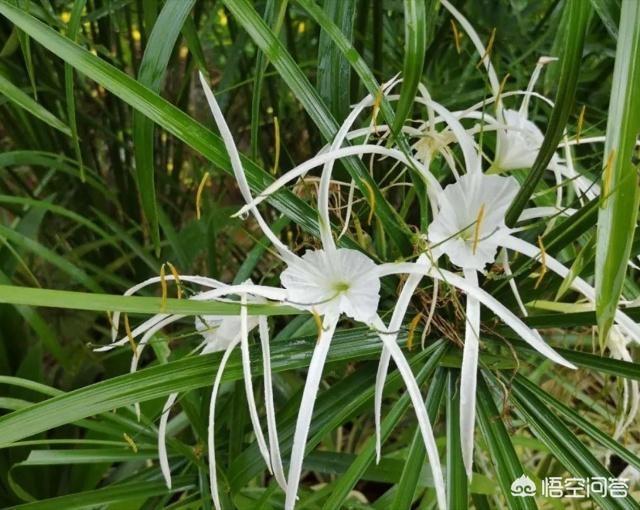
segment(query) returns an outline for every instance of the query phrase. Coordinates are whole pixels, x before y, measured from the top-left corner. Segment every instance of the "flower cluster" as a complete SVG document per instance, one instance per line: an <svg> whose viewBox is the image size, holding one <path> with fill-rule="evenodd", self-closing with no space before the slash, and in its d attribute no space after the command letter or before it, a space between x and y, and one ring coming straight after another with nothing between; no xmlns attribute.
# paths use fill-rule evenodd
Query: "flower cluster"
<svg viewBox="0 0 640 510"><path fill-rule="evenodd" d="M528 219L573 214L565 205L563 190L570 185L583 201L597 197L600 189L587 177L576 174L570 148L578 142L565 137L562 145L564 160L556 153L548 166L557 181L555 206L525 208L516 227L508 227L504 219L521 186L511 171L532 168L542 144L543 132L527 115L532 97L551 103L533 90L543 67L555 59L541 57L525 91L504 92L486 51L470 23L446 0L440 1L467 33L484 61L492 96L464 110L451 111L433 99L425 86L420 86L415 107L426 109L426 119L410 119L394 138L390 126L377 122L376 115L380 100L392 103L400 98L395 91L401 80L395 77L354 106L332 141L315 156L285 173L255 197L251 192L235 142L207 81L200 75L204 93L230 159L236 181L246 203L237 215L251 215L272 244L282 264L279 288L245 283L232 286L201 276L180 276L182 280L207 288L190 299L203 300L238 299L241 306L239 316L204 316L196 319L195 328L204 338L199 353L224 351L213 385L209 418L208 449L211 491L215 507L220 509L215 464L214 428L216 399L224 367L233 349L240 345L246 394L254 433L265 463L286 494L285 509L294 508L302 470L303 457L324 366L338 322L345 319L367 326L379 336L382 346L376 382L374 405L378 459L381 451L380 424L382 393L391 359L401 375L414 408L431 469L439 508L446 508L445 485L434 435L419 385L397 341L414 293L424 278L431 279L435 302L438 285L446 284L466 296L464 338L460 383L460 432L463 460L469 479L472 475L477 371L479 361L482 306L486 307L540 354L565 368L576 368L545 342L539 332L527 326L519 316L483 289L480 279L496 265L510 277L509 252L543 263L544 269L566 278L571 271L559 261L518 235ZM338 159L367 156L390 159L423 182L432 218L420 236L422 242L413 262L377 262L367 251L342 247L332 228L330 204L333 166ZM315 315L320 325L318 339L311 358L294 433L288 473L284 472L279 446L270 367L269 330L266 316L249 316L246 305L266 301L290 305ZM320 167L317 197L319 247L298 256L275 235L258 207L269 196ZM253 393L248 338L256 327L262 348L267 434L265 439ZM161 313L147 320L122 339L117 340L118 315L114 316L114 342L105 348L121 345L141 336L131 363L135 371L142 349L159 329L183 317ZM616 313L611 350L615 356L628 360L627 342L640 338L639 326L621 310ZM381 318L379 308L382 280L391 276L406 276L388 323ZM164 441L168 414L178 395L172 394L166 402L160 423L159 447L162 472L169 486L172 478ZM487 166L478 133L496 131L495 154ZM572 277L571 288L593 304L595 290L580 277ZM528 314L513 277L508 281L523 316ZM519 110L506 108L503 101L514 94L523 96ZM154 277L127 291L128 295L161 280ZM370 112L371 121L364 127L356 127L357 120ZM442 160L445 170L433 171L432 162ZM636 413L638 400L635 395L629 408ZM496 107L493 116L485 111L487 104ZM627 391L637 394L637 384Z"/></svg>

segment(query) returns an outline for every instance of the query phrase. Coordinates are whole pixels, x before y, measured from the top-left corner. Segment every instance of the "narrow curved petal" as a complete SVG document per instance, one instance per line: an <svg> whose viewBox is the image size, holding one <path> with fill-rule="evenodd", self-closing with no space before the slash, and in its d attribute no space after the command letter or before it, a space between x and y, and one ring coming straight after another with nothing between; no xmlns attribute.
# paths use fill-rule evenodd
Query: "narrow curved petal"
<svg viewBox="0 0 640 510"><path fill-rule="evenodd" d="M261 343L263 362L263 371L265 398L270 457L274 475L277 482L282 489L286 491L287 484L282 462L277 429L275 409L273 397L273 390L270 355L269 332L267 318L260 315L259 322L259 334Z"/></svg>
<svg viewBox="0 0 640 510"><path fill-rule="evenodd" d="M229 128L224 117L204 75L200 72L199 77L208 103L230 158L231 165L240 190L246 202L248 203L252 202L252 198L251 191L246 178L240 156ZM253 207L251 211L263 232L285 259L292 255L290 251L272 231L260 213L257 208Z"/></svg>
<svg viewBox="0 0 640 510"><path fill-rule="evenodd" d="M511 269L508 258L508 253L506 249L502 249L501 254L501 263L506 276L509 278L509 285L515 298L519 308L523 316L528 316L528 313L525 307L519 292L515 281Z"/></svg>
<svg viewBox="0 0 640 510"><path fill-rule="evenodd" d="M330 318L326 317L313 353L304 387L294 434L292 450L287 482L287 487L285 505L285 510L293 510L295 505L298 487L300 480L305 449L314 407L325 362L337 323L337 317Z"/></svg>
<svg viewBox="0 0 640 510"><path fill-rule="evenodd" d="M195 283L204 287L215 288L219 288L227 286L226 284L212 278L195 275L180 275L180 281ZM159 283L163 280L159 277L151 277L127 289L123 294L125 296L129 296L150 285ZM111 321L112 329L112 342L116 340L117 334L119 327L119 320L121 313L120 311L114 311ZM170 274L163 277L165 281L174 281L175 279L174 275Z"/></svg>
<svg viewBox="0 0 640 510"><path fill-rule="evenodd" d="M416 380L404 355L393 338L393 333L386 334L382 333L380 337L390 354L402 377L412 402L422 435L434 482L439 510L446 510L446 494L443 475L438 450L424 401ZM372 326L380 331L389 331L381 319L377 317Z"/></svg>
<svg viewBox="0 0 640 510"><path fill-rule="evenodd" d="M163 407L158 430L158 447L159 463L167 488L171 490L172 484L171 475L166 446L166 430L168 422L169 413L177 398L178 392L170 394Z"/></svg>
<svg viewBox="0 0 640 510"><path fill-rule="evenodd" d="M468 480L470 481L472 475L474 440L477 375L477 370L479 351L480 309L480 301L468 295L466 306L465 338L461 371L460 406L460 435L462 456ZM464 275L470 285L478 286L477 274L475 270L465 270Z"/></svg>
<svg viewBox="0 0 640 510"><path fill-rule="evenodd" d="M214 381L212 389L208 420L207 442L208 448L209 472L210 490L213 502L216 510L221 510L221 505L218 492L215 451L215 409L218 392L225 366L233 350L240 340L239 336L234 342L227 347L221 359Z"/></svg>
<svg viewBox="0 0 640 510"><path fill-rule="evenodd" d="M272 471L269 453L260 423L253 389L251 371L251 362L248 341L248 327L247 298L245 294L241 294L240 327L241 346L242 366L245 390L250 418L260 452L271 474Z"/></svg>
<svg viewBox="0 0 640 510"><path fill-rule="evenodd" d="M478 300L482 304L488 308L524 340L544 356L561 365L574 369L575 365L566 360L544 341L537 331L531 329L525 324L505 306L481 288L470 285L465 279L451 272L428 265L413 263L391 263L378 266L380 277L392 274L410 274L417 273L441 280L459 289Z"/></svg>
<svg viewBox="0 0 640 510"><path fill-rule="evenodd" d="M374 416L376 439L376 462L379 462L381 457L381 416L382 396L390 359L390 352L383 346L376 376L374 399ZM395 343L398 335L397 333L401 326L405 316L411 299L423 276L421 275L412 274L407 279L399 296L392 314L388 329L393 332L391 338ZM426 261L426 257L423 255L420 260Z"/></svg>
<svg viewBox="0 0 640 510"><path fill-rule="evenodd" d="M400 151L373 144L361 144L348 147L345 147L322 153L290 170L270 185L258 196L238 211L235 215L242 215L256 206L287 184L304 175L313 169L327 163L343 158L351 156L359 156L369 154L377 154L383 156L390 157L408 166L424 167L416 160L408 157ZM427 178L429 186L437 191L441 190L440 184L431 173L425 172L423 176Z"/></svg>

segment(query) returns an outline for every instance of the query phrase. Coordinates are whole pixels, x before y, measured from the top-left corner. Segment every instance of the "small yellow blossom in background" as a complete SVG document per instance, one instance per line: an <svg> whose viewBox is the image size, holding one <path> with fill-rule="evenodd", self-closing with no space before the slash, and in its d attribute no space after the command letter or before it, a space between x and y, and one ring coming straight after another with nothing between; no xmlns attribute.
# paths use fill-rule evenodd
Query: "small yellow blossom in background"
<svg viewBox="0 0 640 510"><path fill-rule="evenodd" d="M66 24L69 23L71 17L71 13L69 11L65 11L61 13L60 18L62 22Z"/></svg>

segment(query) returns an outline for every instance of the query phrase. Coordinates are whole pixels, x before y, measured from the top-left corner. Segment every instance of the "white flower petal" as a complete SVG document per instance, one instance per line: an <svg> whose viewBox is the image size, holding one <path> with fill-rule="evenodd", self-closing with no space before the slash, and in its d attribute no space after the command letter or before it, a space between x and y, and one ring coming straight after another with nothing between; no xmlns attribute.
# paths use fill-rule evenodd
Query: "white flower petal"
<svg viewBox="0 0 640 510"><path fill-rule="evenodd" d="M267 318L261 315L259 323L259 333L261 342L263 361L263 372L268 434L269 440L269 447L273 471L276 481L283 490L286 491L287 484L282 463L276 421L275 408L273 398L273 387L271 375L269 332Z"/></svg>
<svg viewBox="0 0 640 510"><path fill-rule="evenodd" d="M381 456L381 416L382 396L390 359L390 352L383 346L377 372L375 385L374 398L374 416L376 439L376 462L379 463ZM408 277L399 296L395 305L389 325L388 330L394 332L391 337L392 341L396 342L398 334L397 333L401 326L412 297L423 276L413 274ZM426 264L426 255L421 255L418 260Z"/></svg>
<svg viewBox="0 0 640 510"><path fill-rule="evenodd" d="M295 502L302 469L305 448L316 398L325 361L337 323L337 318L325 318L321 332L313 352L303 392L294 434L292 450L287 482L287 487L285 505L285 510L293 510Z"/></svg>
<svg viewBox="0 0 640 510"><path fill-rule="evenodd" d="M434 482L438 507L442 510L446 510L446 493L439 455L432 428L420 389L408 363L397 343L392 338L394 334L386 334L382 333L380 336L386 348L389 352L401 375L411 399L416 415L422 435ZM380 331L388 330L380 318L377 316L372 325Z"/></svg>
<svg viewBox="0 0 640 510"><path fill-rule="evenodd" d="M213 502L216 510L221 510L221 505L218 492L215 451L215 409L218 392L225 366L234 348L240 340L239 336L234 342L227 347L222 357L217 371L212 389L209 411L207 437L209 468L209 472L210 490Z"/></svg>
<svg viewBox="0 0 640 510"><path fill-rule="evenodd" d="M379 299L380 283L376 273L376 265L369 257L356 250L341 248L336 250L307 250L304 255L289 263L287 267L280 275L281 282L287 292L287 300L291 305L303 310L312 310L321 315L343 313L357 321L366 322L376 315Z"/></svg>
<svg viewBox="0 0 640 510"><path fill-rule="evenodd" d="M158 452L160 468L166 483L167 488L171 489L172 485L171 474L166 447L166 430L170 411L176 400L178 393L171 393L169 396L163 407L158 430Z"/></svg>
<svg viewBox="0 0 640 510"><path fill-rule="evenodd" d="M428 227L427 236L433 247L434 255L447 254L452 263L463 268L483 270L486 265L494 261L498 247L502 239L509 231L503 222L507 211L520 186L514 178L474 173L464 175L455 183L448 185L441 194L440 208L432 223Z"/></svg>
<svg viewBox="0 0 640 510"><path fill-rule="evenodd" d="M531 329L527 326L505 306L481 288L471 285L463 278L446 270L428 265L413 263L391 263L378 266L380 277L392 274L423 274L432 278L436 278L456 287L476 299L488 308L523 339L544 356L561 365L574 369L576 368L573 364L566 360L544 341L537 331Z"/></svg>
<svg viewBox="0 0 640 510"><path fill-rule="evenodd" d="M466 307L465 337L461 370L460 401L460 436L463 461L469 482L472 476L476 399L477 374L479 350L480 312L480 303L474 298L468 295ZM465 278L471 285L478 286L476 270L464 270Z"/></svg>
<svg viewBox="0 0 640 510"><path fill-rule="evenodd" d="M271 474L272 471L269 453L260 423L253 390L251 371L251 362L248 341L248 326L247 301L246 295L242 294L241 299L240 322L241 354L244 383L251 423L255 434L259 449Z"/></svg>
<svg viewBox="0 0 640 510"><path fill-rule="evenodd" d="M249 185L246 178L240 156L229 128L224 117L204 75L200 71L199 78L206 98L222 139L228 152L232 168L241 193L247 203L251 203L253 199ZM263 232L284 258L286 258L292 255L289 250L272 231L255 206L251 210L258 224Z"/></svg>

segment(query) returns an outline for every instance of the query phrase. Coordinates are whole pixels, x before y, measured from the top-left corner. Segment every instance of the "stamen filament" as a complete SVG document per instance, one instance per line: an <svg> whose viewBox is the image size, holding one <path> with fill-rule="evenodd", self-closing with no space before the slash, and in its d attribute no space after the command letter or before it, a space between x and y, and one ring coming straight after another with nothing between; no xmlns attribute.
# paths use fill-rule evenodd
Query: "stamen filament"
<svg viewBox="0 0 640 510"><path fill-rule="evenodd" d="M132 334L128 318L128 314L124 313L124 321L125 331L130 344L132 350L134 354L134 356L137 355L137 346L135 342L134 338Z"/></svg>
<svg viewBox="0 0 640 510"><path fill-rule="evenodd" d="M273 116L274 132L275 143L274 152L274 163L271 171L272 175L276 175L278 168L279 168L280 150L281 145L280 128L279 122L277 116Z"/></svg>
<svg viewBox="0 0 640 510"><path fill-rule="evenodd" d="M479 209L478 215L476 219L474 231L474 235L472 248L472 252L475 256L478 244L480 240L480 233L481 225L485 215L485 205L486 204L482 203Z"/></svg>
<svg viewBox="0 0 640 510"><path fill-rule="evenodd" d="M138 453L138 448L136 444L132 438L125 432L123 432L123 437L134 453Z"/></svg>
<svg viewBox="0 0 640 510"><path fill-rule="evenodd" d="M407 339L407 347L410 352L413 347L413 342L415 334L415 331L423 316L423 315L420 311L411 321L409 325Z"/></svg>
<svg viewBox="0 0 640 510"><path fill-rule="evenodd" d="M196 195L196 218L199 220L201 217L201 197L205 186L208 181L209 177L209 173L207 170L203 176L199 184Z"/></svg>
<svg viewBox="0 0 640 510"><path fill-rule="evenodd" d="M538 244L540 251L541 270L537 280L534 286L534 289L537 289L539 285L542 281L547 271L546 254L545 248L542 241L542 237L538 235Z"/></svg>
<svg viewBox="0 0 640 510"><path fill-rule="evenodd" d="M455 45L457 53L460 54L461 52L461 36L457 28L455 21L452 19L450 19L450 22L453 34L454 40Z"/></svg>
<svg viewBox="0 0 640 510"><path fill-rule="evenodd" d="M162 294L161 301L161 308L160 306L161 311L164 311L166 307L168 291L165 273L165 264L163 263L160 270L160 281Z"/></svg>
<svg viewBox="0 0 640 510"><path fill-rule="evenodd" d="M484 63L485 59L489 58L495 41L496 30L495 26L492 30L489 40L487 44L485 52L480 59L477 65L476 64L476 68L478 68Z"/></svg>
<svg viewBox="0 0 640 510"><path fill-rule="evenodd" d="M167 266L168 265L173 276L176 284L177 292L177 298L180 299L182 298L182 286L180 279L179 274L177 270L173 264L169 262L167 262Z"/></svg>
<svg viewBox="0 0 640 510"><path fill-rule="evenodd" d="M584 121L585 120L586 104L584 104L581 108L577 122L576 141L576 143L580 143L580 138L583 127Z"/></svg>

